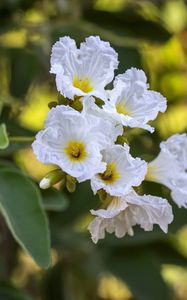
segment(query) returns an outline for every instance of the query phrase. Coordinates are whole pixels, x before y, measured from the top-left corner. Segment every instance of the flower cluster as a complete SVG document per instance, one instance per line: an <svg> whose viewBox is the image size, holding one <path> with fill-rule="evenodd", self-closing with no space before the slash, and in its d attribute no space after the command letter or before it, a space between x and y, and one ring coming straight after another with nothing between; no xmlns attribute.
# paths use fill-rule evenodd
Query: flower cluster
<svg viewBox="0 0 187 300"><path fill-rule="evenodd" d="M95 217L88 228L95 243L105 237L105 232L113 233L120 238L126 234L133 235L133 226L137 224L146 231L152 230L154 224L158 224L163 231L167 232L168 224L172 223L173 217L172 208L166 199L149 195L138 195L135 189L140 186L143 180L149 180L163 184L170 189L172 198L180 206L187 207L187 138L185 134L172 136L160 145L161 151L157 158L149 163L139 158L132 157L128 144L122 141L127 127L145 129L152 133L155 129L147 123L155 119L159 112L164 112L167 106L166 100L160 93L150 90L144 71L132 68L114 78L114 72L118 65L118 55L108 42L101 41L99 37L91 36L77 48L74 40L65 36L53 45L51 57L51 73L55 74L57 88L62 96L63 102L51 109L45 122L45 129L38 133L32 147L39 161L45 164L53 164L58 167L57 171L66 176L69 180L81 182L89 180L94 194L98 194L102 202L99 210L91 210L91 214ZM41 188L46 188L63 178L58 173L57 180L51 180L49 176L43 179L40 184ZM114 79L112 90L106 90L106 86Z"/></svg>

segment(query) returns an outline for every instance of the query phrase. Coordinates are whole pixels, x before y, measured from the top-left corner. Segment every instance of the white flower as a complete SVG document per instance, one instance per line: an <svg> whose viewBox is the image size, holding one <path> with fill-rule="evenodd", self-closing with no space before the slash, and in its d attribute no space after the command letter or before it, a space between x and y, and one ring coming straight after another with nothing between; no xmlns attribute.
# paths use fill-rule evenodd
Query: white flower
<svg viewBox="0 0 187 300"><path fill-rule="evenodd" d="M105 231L109 233L115 233L116 237L120 238L128 234L131 236L134 235L133 226L137 224L146 231L150 231L153 230L153 225L158 224L163 231L167 234L168 226L173 220L172 208L169 203L165 199L148 195L141 196L137 195L133 190L131 193L125 196L120 198L114 197L107 209L91 210L91 213L97 217L90 223L88 228L91 234L92 239L94 243L97 243L99 239L103 239L105 236Z"/></svg>
<svg viewBox="0 0 187 300"><path fill-rule="evenodd" d="M162 142L160 146L161 150L157 157L153 161L148 164L148 172L146 176L146 180L155 182L160 183L168 187L171 191L171 195L173 199L179 207L183 207L187 208L187 181L186 162L187 154L186 139L186 135L174 135L164 142Z"/></svg>
<svg viewBox="0 0 187 300"><path fill-rule="evenodd" d="M90 36L80 45L80 49L77 48L74 40L68 37L60 38L58 42L55 43L52 49L51 62L51 73L56 74L56 82L58 91L66 97L72 99L76 96L93 95L104 100L106 99L106 93L104 89L107 84L112 81L114 75L114 71L118 66L118 61L117 54L108 42L101 41L98 36Z"/></svg>
<svg viewBox="0 0 187 300"><path fill-rule="evenodd" d="M187 174L183 175L185 176L181 176L177 179L172 182L171 196L175 202L179 207L183 206L183 207L187 208Z"/></svg>
<svg viewBox="0 0 187 300"><path fill-rule="evenodd" d="M116 126L116 123L111 116L102 109L102 108L95 104L95 99L93 97L89 96L84 96L82 100L83 106L82 114L88 115L89 114L96 116L100 118L111 122L112 124L113 122L113 126Z"/></svg>
<svg viewBox="0 0 187 300"><path fill-rule="evenodd" d="M103 120L94 116L88 115L84 115L69 107L61 105L54 108L48 114L45 124L45 129L41 131L37 134L35 142L32 145L34 152L38 159L40 161L45 164L54 164L60 167L63 171L76 178L80 182L91 178L97 173L103 172L106 167L106 163L102 162L101 150L111 145L122 132L122 128L118 126L114 127L112 123Z"/></svg>
<svg viewBox="0 0 187 300"><path fill-rule="evenodd" d="M176 160L177 160L181 167L185 170L187 169L187 136L184 132L184 134L175 134L168 138L167 141L161 143L160 146L161 149L168 149L168 151L174 155Z"/></svg>
<svg viewBox="0 0 187 300"><path fill-rule="evenodd" d="M123 74L117 76L114 83L114 89L110 93L109 99L102 108L115 119L117 123L120 123L126 126L142 128L153 132L154 128L147 124L150 120L154 120L159 112L164 112L166 109L166 99L159 93L154 91L148 90L148 86L146 77L144 72L135 68L131 68Z"/></svg>
<svg viewBox="0 0 187 300"><path fill-rule="evenodd" d="M103 159L101 160L107 164L106 170L102 173L100 173L91 178L91 184L92 190L96 193L99 189L103 189L109 194L113 196L122 196L126 194L131 190L132 186L139 186L144 179L147 171L147 163L139 158L134 158L130 155L129 150L130 150L129 146L125 144L124 146L120 145L113 145L102 151Z"/></svg>

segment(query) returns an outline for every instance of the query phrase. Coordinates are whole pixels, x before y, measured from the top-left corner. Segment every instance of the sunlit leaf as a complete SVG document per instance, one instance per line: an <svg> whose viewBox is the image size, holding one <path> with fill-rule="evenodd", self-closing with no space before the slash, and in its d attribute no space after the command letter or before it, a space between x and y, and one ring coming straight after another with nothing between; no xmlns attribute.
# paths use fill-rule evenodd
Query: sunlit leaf
<svg viewBox="0 0 187 300"><path fill-rule="evenodd" d="M6 125L5 124L1 124L0 127L0 149L6 149L9 145L9 141L7 132L6 127Z"/></svg>
<svg viewBox="0 0 187 300"><path fill-rule="evenodd" d="M187 106L185 105L178 105L171 107L167 110L165 114L159 115L159 116L156 122L157 129L162 137L166 139L168 137L173 134L180 132L183 132L187 130L187 121L186 123L187 117Z"/></svg>

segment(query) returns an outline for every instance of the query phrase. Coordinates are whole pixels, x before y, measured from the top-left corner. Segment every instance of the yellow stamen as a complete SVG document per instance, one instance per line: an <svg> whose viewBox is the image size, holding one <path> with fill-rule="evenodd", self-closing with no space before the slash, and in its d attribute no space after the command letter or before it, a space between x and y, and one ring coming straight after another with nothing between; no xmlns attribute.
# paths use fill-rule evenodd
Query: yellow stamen
<svg viewBox="0 0 187 300"><path fill-rule="evenodd" d="M119 114L128 115L129 117L130 113L126 108L124 103L120 103L116 105L116 109Z"/></svg>
<svg viewBox="0 0 187 300"><path fill-rule="evenodd" d="M117 170L116 165L113 161L112 163L109 163L108 162L107 167L104 173L100 174L99 173L99 177L106 183L104 184L110 184L108 185L112 184L121 177L119 172Z"/></svg>
<svg viewBox="0 0 187 300"><path fill-rule="evenodd" d="M81 90L86 93L87 93L93 90L93 88L91 84L89 79L88 78L80 79L77 77L76 76L73 80L73 86L80 89Z"/></svg>
<svg viewBox="0 0 187 300"><path fill-rule="evenodd" d="M69 141L68 145L64 148L64 150L70 160L74 162L78 162L82 161L86 158L87 154L86 152L84 143L79 141L75 141L71 140L73 141Z"/></svg>

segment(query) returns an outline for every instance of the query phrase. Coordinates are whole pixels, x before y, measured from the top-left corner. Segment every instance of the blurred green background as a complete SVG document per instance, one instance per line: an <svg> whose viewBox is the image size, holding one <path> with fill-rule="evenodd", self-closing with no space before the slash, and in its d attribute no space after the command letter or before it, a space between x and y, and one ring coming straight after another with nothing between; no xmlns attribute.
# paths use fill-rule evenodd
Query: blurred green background
<svg viewBox="0 0 187 300"><path fill-rule="evenodd" d="M161 92L168 100L168 108L165 114L161 114L153 124L156 129L153 135L141 130L134 129L129 131L131 153L149 159L158 154L160 141L175 133L187 131L187 3L182 0L168 1L158 0L35 0L0 0L0 123L6 123L9 134L14 136L19 135L32 136L41 129L48 110L48 103L57 99L58 95L53 76L49 74L49 61L52 44L61 36L68 35L76 40L78 44L90 35L99 35L101 39L108 40L119 54L120 65L117 73L121 73L130 67L142 68L147 73L151 88ZM66 208L58 205L58 198L63 192L43 194L44 199L48 199L48 213L51 235L52 266L48 271L41 270L13 239L3 220L0 218L0 300L121 300L187 300L187 210L178 209L173 203L175 220L169 227L169 234L165 235L156 226L153 232L145 233L137 227L134 236L120 239L110 236L96 246L91 241L86 228L90 221L89 209L97 207L99 201L93 196L87 182L78 186L74 195L64 191L67 201ZM0 150L0 157L2 164L10 164L19 167L35 181L39 181L51 167L47 167L37 162L28 144L15 144L10 145L7 150ZM167 189L157 184L144 183L140 191L165 197L171 200Z"/></svg>

